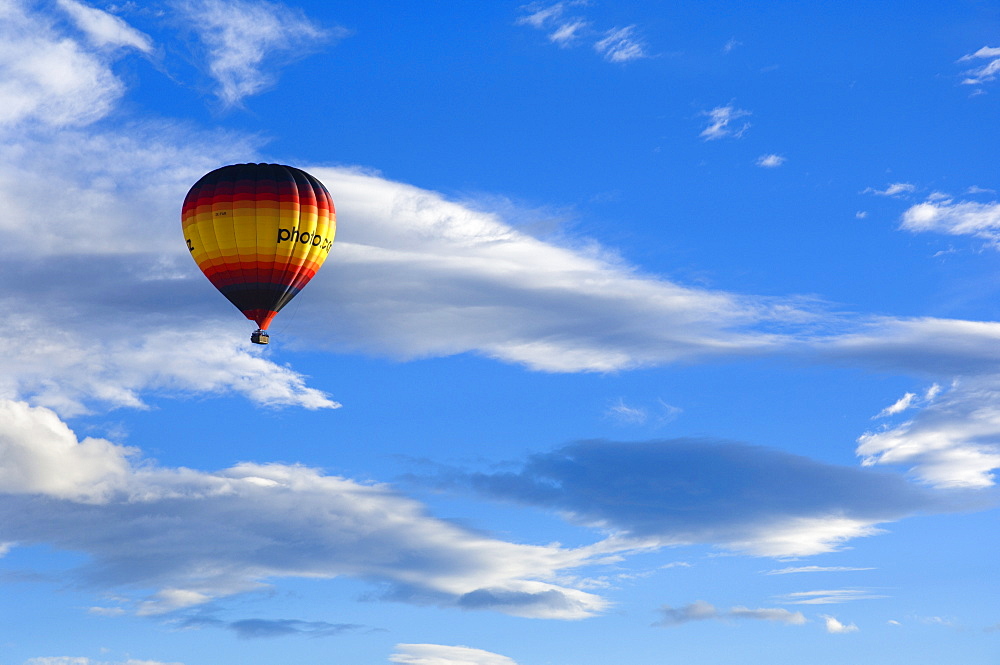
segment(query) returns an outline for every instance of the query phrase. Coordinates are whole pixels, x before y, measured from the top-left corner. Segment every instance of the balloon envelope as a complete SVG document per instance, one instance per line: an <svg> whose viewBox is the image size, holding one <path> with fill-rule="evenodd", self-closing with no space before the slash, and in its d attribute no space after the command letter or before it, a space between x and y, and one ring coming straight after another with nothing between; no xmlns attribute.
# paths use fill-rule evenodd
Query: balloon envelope
<svg viewBox="0 0 1000 665"><path fill-rule="evenodd" d="M266 330L276 313L293 298L314 275L329 254L334 238L336 226L334 204L329 193L319 180L297 168L275 164L238 164L219 168L203 176L188 192L182 208L182 226L187 245L195 262L217 289L262 330Z"/></svg>

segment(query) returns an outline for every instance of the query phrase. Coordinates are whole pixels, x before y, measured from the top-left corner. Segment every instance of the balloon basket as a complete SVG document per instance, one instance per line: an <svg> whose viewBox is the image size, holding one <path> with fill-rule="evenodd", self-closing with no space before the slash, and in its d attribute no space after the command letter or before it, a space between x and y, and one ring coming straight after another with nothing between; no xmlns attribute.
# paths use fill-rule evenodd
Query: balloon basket
<svg viewBox="0 0 1000 665"><path fill-rule="evenodd" d="M267 332L259 329L252 333L250 339L252 343L265 345L269 343L269 336Z"/></svg>

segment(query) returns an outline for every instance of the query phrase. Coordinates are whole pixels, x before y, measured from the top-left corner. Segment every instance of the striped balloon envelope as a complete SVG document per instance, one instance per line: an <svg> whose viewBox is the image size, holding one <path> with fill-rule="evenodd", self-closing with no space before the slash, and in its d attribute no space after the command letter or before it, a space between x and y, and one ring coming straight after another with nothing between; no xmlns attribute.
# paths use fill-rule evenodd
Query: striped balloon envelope
<svg viewBox="0 0 1000 665"><path fill-rule="evenodd" d="M258 329L251 340L267 344L267 329L273 318L313 277L331 250L336 228L335 208L330 194L319 180L299 169L285 165L252 163L226 166L208 173L192 186L185 199L181 216L184 236L193 259L215 287L249 319L257 323Z"/></svg>

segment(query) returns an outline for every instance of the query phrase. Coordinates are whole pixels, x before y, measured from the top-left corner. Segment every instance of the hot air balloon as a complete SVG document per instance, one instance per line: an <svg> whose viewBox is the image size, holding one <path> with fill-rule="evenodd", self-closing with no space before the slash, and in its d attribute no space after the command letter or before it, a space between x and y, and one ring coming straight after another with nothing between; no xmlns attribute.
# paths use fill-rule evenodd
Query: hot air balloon
<svg viewBox="0 0 1000 665"><path fill-rule="evenodd" d="M185 198L181 216L184 236L193 259L215 287L249 319L256 322L258 329L250 337L253 343L268 344L267 329L273 318L310 280L324 262L332 247L336 227L334 203L328 191L319 180L299 169L285 165L248 163L226 166L210 172L193 185Z"/></svg>

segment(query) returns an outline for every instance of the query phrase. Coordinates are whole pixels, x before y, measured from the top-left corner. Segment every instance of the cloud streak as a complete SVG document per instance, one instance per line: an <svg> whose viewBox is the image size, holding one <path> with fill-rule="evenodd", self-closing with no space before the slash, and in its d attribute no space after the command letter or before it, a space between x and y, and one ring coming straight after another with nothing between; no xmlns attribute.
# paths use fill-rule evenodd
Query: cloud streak
<svg viewBox="0 0 1000 665"><path fill-rule="evenodd" d="M669 627L697 621L714 620L754 620L776 622L791 625L802 625L808 620L799 612L792 612L782 608L763 608L753 609L741 606L734 607L727 611L721 611L711 604L700 600L679 608L663 606L660 610L662 617L654 626Z"/></svg>
<svg viewBox="0 0 1000 665"><path fill-rule="evenodd" d="M483 650L462 646L452 646L433 644L396 644L395 653L390 656L389 662L399 665L518 665L515 661L505 656Z"/></svg>

